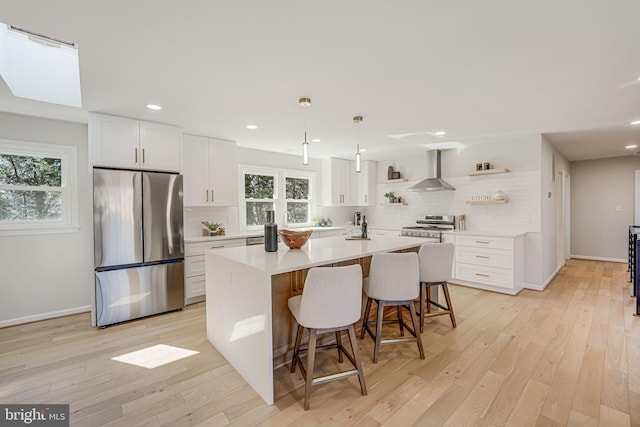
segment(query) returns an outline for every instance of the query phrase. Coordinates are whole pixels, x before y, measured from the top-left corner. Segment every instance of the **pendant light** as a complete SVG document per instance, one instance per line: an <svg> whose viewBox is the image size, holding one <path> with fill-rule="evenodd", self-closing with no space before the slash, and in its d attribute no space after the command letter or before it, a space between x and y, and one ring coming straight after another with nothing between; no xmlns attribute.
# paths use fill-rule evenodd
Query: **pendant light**
<svg viewBox="0 0 640 427"><path fill-rule="evenodd" d="M304 140L302 144L303 165L309 165L308 155L308 151L307 132L307 123L306 108L311 105L311 99L306 97L299 99L299 105L305 109L305 125Z"/></svg>
<svg viewBox="0 0 640 427"><path fill-rule="evenodd" d="M358 129L356 126L356 137L357 149L355 158L356 166L356 172L359 173L361 172L361 155L359 147L358 134ZM363 122L363 116L354 116L353 118L353 122L357 125Z"/></svg>

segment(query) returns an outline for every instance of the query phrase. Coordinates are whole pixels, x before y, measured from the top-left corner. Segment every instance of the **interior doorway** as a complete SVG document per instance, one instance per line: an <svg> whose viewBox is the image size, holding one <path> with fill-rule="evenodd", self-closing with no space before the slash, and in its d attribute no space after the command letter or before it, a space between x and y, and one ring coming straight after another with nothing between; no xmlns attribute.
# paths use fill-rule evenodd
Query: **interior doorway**
<svg viewBox="0 0 640 427"><path fill-rule="evenodd" d="M569 256L570 250L569 232L570 228L569 221L570 216L569 191L569 176L562 171L557 172L556 185L557 202L556 207L556 230L557 246L556 250L557 262L556 268L559 269L565 265L566 260Z"/></svg>

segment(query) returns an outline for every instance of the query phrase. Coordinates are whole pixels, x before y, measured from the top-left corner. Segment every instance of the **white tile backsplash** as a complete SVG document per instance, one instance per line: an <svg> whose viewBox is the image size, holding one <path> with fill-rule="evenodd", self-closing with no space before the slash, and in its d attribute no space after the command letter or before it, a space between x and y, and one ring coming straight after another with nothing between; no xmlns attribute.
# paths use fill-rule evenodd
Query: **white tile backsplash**
<svg viewBox="0 0 640 427"><path fill-rule="evenodd" d="M184 207L184 233L185 237L198 237L202 235L203 226L201 222L206 221L216 223L222 223L227 231L238 231L238 207Z"/></svg>

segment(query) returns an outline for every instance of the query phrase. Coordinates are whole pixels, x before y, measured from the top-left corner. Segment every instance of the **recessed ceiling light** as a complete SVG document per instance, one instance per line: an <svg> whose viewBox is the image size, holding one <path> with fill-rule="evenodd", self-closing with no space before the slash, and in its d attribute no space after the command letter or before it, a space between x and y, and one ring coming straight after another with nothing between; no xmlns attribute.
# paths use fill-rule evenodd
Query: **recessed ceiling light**
<svg viewBox="0 0 640 427"><path fill-rule="evenodd" d="M145 106L149 109L154 110L160 110L163 108L159 105L155 104L148 104Z"/></svg>
<svg viewBox="0 0 640 427"><path fill-rule="evenodd" d="M247 127L246 125L247 129L253 130L257 129L257 126L255 125L247 125Z"/></svg>
<svg viewBox="0 0 640 427"><path fill-rule="evenodd" d="M316 143L322 141L319 139L313 139L310 141Z"/></svg>
<svg viewBox="0 0 640 427"><path fill-rule="evenodd" d="M368 150L365 148L360 148L360 152L365 152Z"/></svg>
<svg viewBox="0 0 640 427"><path fill-rule="evenodd" d="M630 145L626 145L625 148L628 149L633 149L638 147L638 145L636 144L632 144Z"/></svg>
<svg viewBox="0 0 640 427"><path fill-rule="evenodd" d="M637 120L630 123L632 125L638 125L640 124L640 120Z"/></svg>
<svg viewBox="0 0 640 427"><path fill-rule="evenodd" d="M435 133L436 136L441 136L446 135L446 131L438 131L436 132Z"/></svg>

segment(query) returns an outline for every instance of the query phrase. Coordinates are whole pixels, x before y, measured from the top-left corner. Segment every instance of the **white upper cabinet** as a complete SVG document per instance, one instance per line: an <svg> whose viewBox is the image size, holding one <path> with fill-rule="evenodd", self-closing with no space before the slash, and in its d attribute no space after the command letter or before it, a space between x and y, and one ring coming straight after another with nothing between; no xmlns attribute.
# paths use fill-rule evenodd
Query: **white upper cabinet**
<svg viewBox="0 0 640 427"><path fill-rule="evenodd" d="M236 166L236 146L235 142L184 134L183 138L182 155L183 193L185 206L232 206L237 205Z"/></svg>
<svg viewBox="0 0 640 427"><path fill-rule="evenodd" d="M374 206L376 201L376 194L375 196L377 180L377 162L373 161L363 161L361 164L361 173L356 173L357 177L357 206Z"/></svg>
<svg viewBox="0 0 640 427"><path fill-rule="evenodd" d="M333 158L323 159L322 170L322 194L323 192L322 203L325 206L357 206L357 201L356 193L357 181L355 175L355 168L349 160Z"/></svg>
<svg viewBox="0 0 640 427"><path fill-rule="evenodd" d="M91 165L96 166L106 166L111 167L179 172L180 168L181 139L182 131L179 127L95 113L89 113L89 142Z"/></svg>

